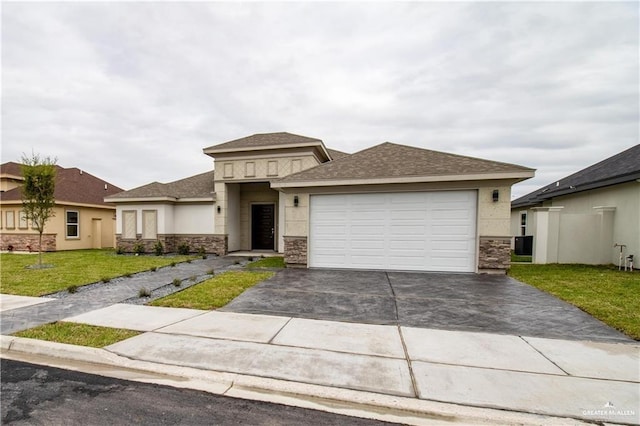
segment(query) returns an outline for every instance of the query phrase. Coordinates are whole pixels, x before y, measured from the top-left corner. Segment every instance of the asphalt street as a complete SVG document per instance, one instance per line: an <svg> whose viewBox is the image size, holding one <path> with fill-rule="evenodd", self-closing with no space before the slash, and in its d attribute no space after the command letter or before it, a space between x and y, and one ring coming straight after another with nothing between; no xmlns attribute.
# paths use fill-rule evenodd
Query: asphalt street
<svg viewBox="0 0 640 426"><path fill-rule="evenodd" d="M388 423L345 416L282 405L219 396L199 391L122 380L38 365L1 359L1 423L16 425L242 425L372 425L388 425Z"/></svg>

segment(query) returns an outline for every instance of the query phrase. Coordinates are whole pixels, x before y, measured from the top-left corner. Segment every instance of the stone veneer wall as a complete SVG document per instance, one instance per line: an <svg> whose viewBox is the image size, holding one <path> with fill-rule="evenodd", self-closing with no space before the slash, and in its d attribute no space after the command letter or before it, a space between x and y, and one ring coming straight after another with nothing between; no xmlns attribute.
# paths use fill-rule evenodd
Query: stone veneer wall
<svg viewBox="0 0 640 426"><path fill-rule="evenodd" d="M307 237L290 237L284 236L284 258L285 262L288 267L307 267Z"/></svg>
<svg viewBox="0 0 640 426"><path fill-rule="evenodd" d="M28 245L30 246L32 251L38 251L39 238L39 234L10 234L2 233L0 236L0 250L6 251L10 245L13 246L13 250L18 251L29 251ZM56 251L56 234L45 234L42 235L42 251Z"/></svg>
<svg viewBox="0 0 640 426"><path fill-rule="evenodd" d="M228 240L227 235L165 235L161 234L157 236L157 239L151 240L143 240L140 233L137 235L137 239L122 239L120 233L116 237L116 246L121 248L126 252L133 252L134 246L139 243L143 243L146 253L153 253L154 247L158 240L163 244L165 252L170 253L177 252L180 245L184 243L188 244L191 252L197 252L200 247L204 247L206 253L210 253L222 256L226 255L228 251Z"/></svg>
<svg viewBox="0 0 640 426"><path fill-rule="evenodd" d="M511 254L511 237L482 237L481 235L479 243L478 266L479 272L501 273L505 273L510 266Z"/></svg>

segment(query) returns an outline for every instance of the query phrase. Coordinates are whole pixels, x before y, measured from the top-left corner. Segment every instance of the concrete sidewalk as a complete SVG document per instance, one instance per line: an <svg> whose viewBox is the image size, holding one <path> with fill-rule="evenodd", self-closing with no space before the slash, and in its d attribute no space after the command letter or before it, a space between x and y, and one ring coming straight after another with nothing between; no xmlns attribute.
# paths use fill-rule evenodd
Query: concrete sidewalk
<svg viewBox="0 0 640 426"><path fill-rule="evenodd" d="M81 360L118 365L130 363L154 367L168 374L176 368L221 375L232 383L225 391L228 395L239 377L259 379L263 390L257 394L282 392L282 386L296 388L295 394L323 395L332 400L342 400L344 395L357 395L377 410L390 409L396 403L424 416L415 418L433 420L433 404L447 403L452 415L442 423L462 420L459 413L471 409L460 406L483 407L481 417L493 413L487 423L559 424L602 421L613 423L640 424L640 345L550 339L521 336L452 331L385 325L362 324L262 315L117 304L64 319L72 322L135 329L145 333L99 350L2 336L2 348L5 355L26 352L75 357ZM549 417L509 417L517 414L499 410L560 417L562 421Z"/></svg>

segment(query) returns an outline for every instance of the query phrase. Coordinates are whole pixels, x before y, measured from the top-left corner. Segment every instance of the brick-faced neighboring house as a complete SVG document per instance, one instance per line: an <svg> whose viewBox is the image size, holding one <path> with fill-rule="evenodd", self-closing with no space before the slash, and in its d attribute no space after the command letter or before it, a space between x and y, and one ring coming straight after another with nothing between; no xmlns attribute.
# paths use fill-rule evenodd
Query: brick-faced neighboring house
<svg viewBox="0 0 640 426"><path fill-rule="evenodd" d="M513 236L528 236L533 238L533 263L545 263L617 264L619 260L619 249L614 244L625 245L624 256L633 254L637 260L640 254L640 145L636 145L624 151L512 201L511 230Z"/></svg>
<svg viewBox="0 0 640 426"><path fill-rule="evenodd" d="M105 202L103 197L122 192L122 189L77 168L64 168L56 165L56 179L54 216L47 222L43 235L43 250L48 251L98 248L113 248L115 243L115 205ZM38 232L26 218L22 206L21 185L23 181L20 163L8 162L0 165L0 250L6 250L11 246L15 251L38 250Z"/></svg>
<svg viewBox="0 0 640 426"><path fill-rule="evenodd" d="M510 194L512 185L534 175L534 170L526 167L390 143L385 143L351 154L328 149L322 140L283 132L253 135L205 148L204 153L214 158L214 171L168 184L154 183L106 198L117 205L117 244L130 247L138 240L150 245L159 240L169 245L179 241L193 241L192 250L200 244L208 251L221 255L236 251L266 251L282 253L289 266L400 270L479 272L504 272L510 263ZM197 194L182 193L189 187L189 179L193 179Z"/></svg>

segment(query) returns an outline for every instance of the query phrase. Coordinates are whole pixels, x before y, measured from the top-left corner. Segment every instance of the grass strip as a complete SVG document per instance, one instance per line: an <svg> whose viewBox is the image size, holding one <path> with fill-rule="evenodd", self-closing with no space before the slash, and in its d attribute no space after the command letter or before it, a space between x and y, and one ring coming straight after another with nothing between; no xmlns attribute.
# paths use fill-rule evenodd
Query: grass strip
<svg viewBox="0 0 640 426"><path fill-rule="evenodd" d="M234 271L228 271L184 290L164 297L151 302L149 305L154 306L195 309L208 310L216 309L224 306L247 289L273 276L274 272Z"/></svg>
<svg viewBox="0 0 640 426"><path fill-rule="evenodd" d="M610 266L553 264L539 265L535 264L529 265L520 264L511 266L509 275L518 280L524 282L549 293L579 308L612 327L635 339L640 341L640 272L632 272L618 271L616 267Z"/></svg>
<svg viewBox="0 0 640 426"><path fill-rule="evenodd" d="M115 328L97 326L68 322L53 322L12 334L15 336L69 344L99 348L101 348L112 344L135 336L141 334L140 332L131 330Z"/></svg>
<svg viewBox="0 0 640 426"><path fill-rule="evenodd" d="M53 268L43 269L26 269L38 262L37 255L6 253L0 254L0 292L7 294L30 296L41 296L63 290L73 285L79 286L100 281L108 281L117 277L166 266L193 258L189 256L161 256L145 255L141 256L123 255L117 255L114 250L75 250L43 253L43 264L51 264Z"/></svg>
<svg viewBox="0 0 640 426"><path fill-rule="evenodd" d="M246 266L248 269L257 268L286 268L285 263L283 257L267 257L250 263Z"/></svg>

